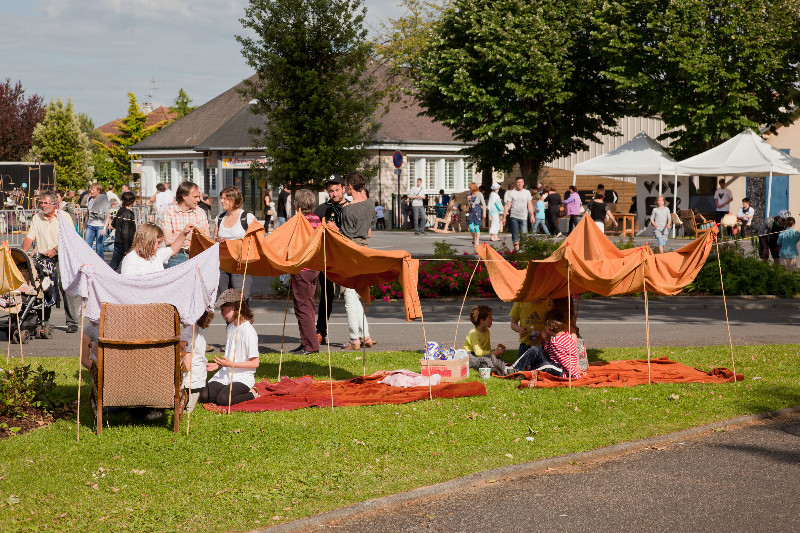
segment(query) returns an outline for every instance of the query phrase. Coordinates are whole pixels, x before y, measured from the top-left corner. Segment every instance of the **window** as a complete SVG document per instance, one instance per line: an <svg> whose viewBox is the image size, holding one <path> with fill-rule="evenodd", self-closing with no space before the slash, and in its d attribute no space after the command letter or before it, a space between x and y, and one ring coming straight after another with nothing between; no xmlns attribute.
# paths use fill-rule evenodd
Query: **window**
<svg viewBox="0 0 800 533"><path fill-rule="evenodd" d="M475 176L477 171L476 166L474 162L470 160L464 160L463 188L466 190L471 182L481 183L480 179L476 181Z"/></svg>
<svg viewBox="0 0 800 533"><path fill-rule="evenodd" d="M416 186L417 172L416 173L417 167L417 159L407 159L408 188Z"/></svg>
<svg viewBox="0 0 800 533"><path fill-rule="evenodd" d="M181 162L181 172L183 181L193 181L193 162Z"/></svg>
<svg viewBox="0 0 800 533"><path fill-rule="evenodd" d="M217 167L209 167L209 190L213 191L217 191Z"/></svg>
<svg viewBox="0 0 800 533"><path fill-rule="evenodd" d="M449 190L455 189L455 169L456 163L455 159L445 159L444 164L444 189Z"/></svg>
<svg viewBox="0 0 800 533"><path fill-rule="evenodd" d="M159 179L161 183L169 184L170 182L169 177L170 179L170 166L168 162L159 162Z"/></svg>
<svg viewBox="0 0 800 533"><path fill-rule="evenodd" d="M432 159L426 159L426 165L425 188L431 190L437 190L436 181L436 169L438 160Z"/></svg>

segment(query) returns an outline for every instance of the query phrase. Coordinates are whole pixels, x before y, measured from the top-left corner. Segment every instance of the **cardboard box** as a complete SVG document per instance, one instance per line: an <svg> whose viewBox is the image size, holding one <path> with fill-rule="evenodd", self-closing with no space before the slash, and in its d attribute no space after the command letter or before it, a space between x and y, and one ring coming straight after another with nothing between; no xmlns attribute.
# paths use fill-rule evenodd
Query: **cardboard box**
<svg viewBox="0 0 800 533"><path fill-rule="evenodd" d="M469 374L468 361L467 357L462 359L448 360L432 360L420 359L421 371L420 373L425 376L436 374L440 374L442 382L458 382L467 378Z"/></svg>

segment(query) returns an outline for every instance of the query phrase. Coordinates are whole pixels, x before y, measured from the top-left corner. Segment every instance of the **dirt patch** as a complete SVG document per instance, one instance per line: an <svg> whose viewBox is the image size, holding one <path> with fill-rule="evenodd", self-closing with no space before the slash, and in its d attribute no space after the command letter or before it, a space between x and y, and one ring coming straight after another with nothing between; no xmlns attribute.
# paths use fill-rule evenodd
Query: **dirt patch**
<svg viewBox="0 0 800 533"><path fill-rule="evenodd" d="M25 418L14 418L0 415L0 439L7 438L25 433L41 428L46 427L53 423L57 419L65 418L74 415L74 408L64 406L52 413L39 408L28 406L22 408L25 414Z"/></svg>

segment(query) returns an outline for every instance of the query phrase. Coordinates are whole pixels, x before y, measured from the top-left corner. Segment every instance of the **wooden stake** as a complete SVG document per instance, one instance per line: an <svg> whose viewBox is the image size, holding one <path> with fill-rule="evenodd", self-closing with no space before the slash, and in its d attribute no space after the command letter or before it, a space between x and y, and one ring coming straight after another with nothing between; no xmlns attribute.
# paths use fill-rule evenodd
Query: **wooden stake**
<svg viewBox="0 0 800 533"><path fill-rule="evenodd" d="M422 312L422 307L420 304L420 316L422 325L423 335L425 346L427 346L427 339L424 321L424 316ZM429 367L428 375L429 399L432 400L432 396L431 373ZM414 289L418 294L418 286L415 280L415 285ZM410 260L407 256L405 259L408 264L410 270Z"/></svg>
<svg viewBox="0 0 800 533"><path fill-rule="evenodd" d="M570 277L570 271L569 264L567 261L567 288L568 310L567 323L567 332L571 337L571 302ZM568 377L569 389L571 389L571 372L567 368Z"/></svg>
<svg viewBox="0 0 800 533"><path fill-rule="evenodd" d="M22 343L21 328L19 315L19 311L18 310L16 314L17 318L17 321L18 337L20 348L20 353L21 365L24 365L23 342Z"/></svg>
<svg viewBox="0 0 800 533"><path fill-rule="evenodd" d="M366 344L362 340L362 376L366 376ZM362 304L362 335L366 334L365 333L365 310ZM365 335L364 340L367 339Z"/></svg>
<svg viewBox="0 0 800 533"><path fill-rule="evenodd" d="M292 284L290 275L290 279L289 286L287 292L287 296L283 326L282 334L281 339L281 343L279 363L278 376L278 381L282 380L281 379L281 375L282 359L284 351L284 344L286 321L288 313L288 307L289 301L291 294L291 288Z"/></svg>
<svg viewBox="0 0 800 533"><path fill-rule="evenodd" d="M651 357L650 334L649 325L649 310L648 295L646 285L646 262L642 264L643 270L643 286L645 306L646 330L646 341L648 364L648 384L652 384L651 377L651 367L650 363Z"/></svg>
<svg viewBox="0 0 800 533"><path fill-rule="evenodd" d="M718 241L718 237L715 237L715 243L717 251L717 255L719 272L720 276L721 288L725 312L727 331L728 333L730 350L732 363L732 369L734 377L734 382L736 381L735 362L732 345L732 339L731 337L729 320L725 293L724 289L724 285L721 268L721 264Z"/></svg>
<svg viewBox="0 0 800 533"><path fill-rule="evenodd" d="M478 260L468 282L468 283L462 303L455 330L454 343L454 349L457 345L458 339L458 331L461 315L462 317L463 310L470 286L471 286L471 282L475 274L477 269L480 264L480 260Z"/></svg>
<svg viewBox="0 0 800 533"><path fill-rule="evenodd" d="M332 369L332 364L330 347L328 310L327 291L327 260L326 239L327 231L324 227L323 232L323 263L325 278L325 285L323 288L323 296L325 299L325 308L326 318L325 322L326 326L326 339L328 356L329 372L329 378L331 401L331 409L333 412L334 404Z"/></svg>
<svg viewBox="0 0 800 533"><path fill-rule="evenodd" d="M187 397L187 435L189 435L190 430L191 414L191 410L188 409L191 398L192 390L193 362L195 343L195 334L196 322L192 324L192 339L190 356L189 361L189 383Z"/></svg>
<svg viewBox="0 0 800 533"><path fill-rule="evenodd" d="M80 343L78 363L78 381L77 408L77 441L80 441L80 410L81 398L82 376L82 353L84 348L83 333L85 314L85 298L81 306L81 326L79 331ZM99 384L97 384L98 388Z"/></svg>
<svg viewBox="0 0 800 533"><path fill-rule="evenodd" d="M232 388L235 369L235 361L239 327L241 320L241 309L243 301L243 291L246 280L247 269L249 262L249 255L253 237L248 242L248 247L247 256L244 269L242 283L242 288L240 291L240 297L237 315L237 319L233 350L233 355L229 387L228 409L226 414L230 414L232 395Z"/></svg>

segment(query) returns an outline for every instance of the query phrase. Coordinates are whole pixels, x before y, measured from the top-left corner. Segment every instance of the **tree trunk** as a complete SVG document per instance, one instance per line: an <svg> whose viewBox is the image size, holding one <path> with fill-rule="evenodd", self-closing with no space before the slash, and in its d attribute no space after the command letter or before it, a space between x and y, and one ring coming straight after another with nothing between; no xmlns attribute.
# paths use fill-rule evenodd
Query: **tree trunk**
<svg viewBox="0 0 800 533"><path fill-rule="evenodd" d="M481 185L485 191L491 191L491 186L493 182L493 178L492 176L493 172L492 169L483 169L482 174Z"/></svg>
<svg viewBox="0 0 800 533"><path fill-rule="evenodd" d="M543 166L543 162L541 160L537 160L527 157L523 157L519 164L522 177L524 179L526 187L535 186L539 176L539 174Z"/></svg>

